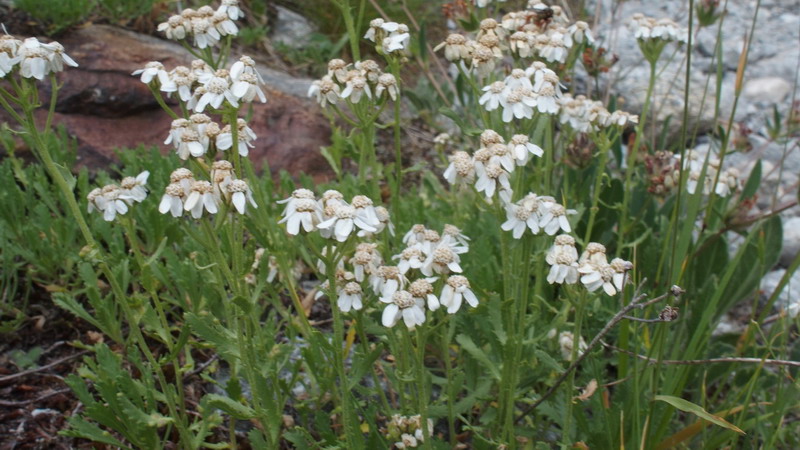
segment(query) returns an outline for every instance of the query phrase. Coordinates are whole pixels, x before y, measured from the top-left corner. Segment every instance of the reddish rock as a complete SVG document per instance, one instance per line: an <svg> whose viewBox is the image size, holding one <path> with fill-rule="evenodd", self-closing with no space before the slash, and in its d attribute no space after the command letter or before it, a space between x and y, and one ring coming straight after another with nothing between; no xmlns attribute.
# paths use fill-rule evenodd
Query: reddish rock
<svg viewBox="0 0 800 450"><path fill-rule="evenodd" d="M147 87L130 74L150 61L161 61L168 70L178 65L188 65L193 58L178 44L114 27L99 25L78 30L59 38L67 53L81 65L59 74L59 79L63 84L59 96L54 123L64 125L69 133L77 138L79 163L91 168L104 167L115 159L114 150L118 148L135 148L139 145L157 145L167 152L172 150L163 144L172 121L160 108ZM258 136L250 157L258 169L267 159L273 173L284 169L293 174L305 171L319 180L331 175L329 166L320 153L320 146L329 145L330 127L317 105L307 99L282 92L276 88L297 94L308 81L276 77L275 72L264 69L270 74L266 91L267 104L254 103L254 113L249 124ZM49 94L43 89L42 98ZM47 112L40 110L41 117Z"/></svg>

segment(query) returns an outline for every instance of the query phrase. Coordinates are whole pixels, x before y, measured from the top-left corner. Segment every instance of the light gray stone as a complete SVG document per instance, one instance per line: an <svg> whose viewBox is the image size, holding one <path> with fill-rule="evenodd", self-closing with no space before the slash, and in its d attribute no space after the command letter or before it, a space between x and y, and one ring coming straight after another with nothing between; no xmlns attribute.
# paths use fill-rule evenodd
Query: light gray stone
<svg viewBox="0 0 800 450"><path fill-rule="evenodd" d="M282 6L276 5L277 17L272 29L272 41L286 46L292 48L300 48L308 44L310 39L311 34L315 31L315 27L303 16Z"/></svg>
<svg viewBox="0 0 800 450"><path fill-rule="evenodd" d="M800 252L800 217L794 217L784 221L783 226L783 245L780 258L780 264L784 267L788 267L795 258Z"/></svg>
<svg viewBox="0 0 800 450"><path fill-rule="evenodd" d="M750 100L754 102L773 103L779 103L786 99L788 95L792 92L792 84L780 77L761 77L748 80L744 85L743 94Z"/></svg>
<svg viewBox="0 0 800 450"><path fill-rule="evenodd" d="M784 309L788 306L790 302L795 302L800 301L800 270L793 274L786 285L781 291L776 302L775 307ZM780 269L769 272L762 280L761 291L763 296L766 300L774 293L786 271L785 269Z"/></svg>

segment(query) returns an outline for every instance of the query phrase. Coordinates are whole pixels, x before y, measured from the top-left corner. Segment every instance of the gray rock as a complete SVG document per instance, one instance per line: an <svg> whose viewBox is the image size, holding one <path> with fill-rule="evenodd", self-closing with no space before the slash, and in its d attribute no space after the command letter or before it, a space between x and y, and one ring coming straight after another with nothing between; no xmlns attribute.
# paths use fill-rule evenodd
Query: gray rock
<svg viewBox="0 0 800 450"><path fill-rule="evenodd" d="M743 93L745 97L754 102L779 103L783 101L792 91L792 85L784 79L779 77L762 77L748 80L744 86Z"/></svg>
<svg viewBox="0 0 800 450"><path fill-rule="evenodd" d="M784 221L783 226L783 245L780 258L780 264L784 267L788 267L800 251L800 217L794 217Z"/></svg>
<svg viewBox="0 0 800 450"><path fill-rule="evenodd" d="M784 309L788 306L790 302L797 302L800 298L800 271L796 271L791 277L789 281L779 294L775 307ZM761 289L764 298L768 298L774 293L786 271L785 269L780 269L769 272L762 280Z"/></svg>
<svg viewBox="0 0 800 450"><path fill-rule="evenodd" d="M277 18L274 24L272 32L272 41L286 46L292 48L300 48L308 44L311 35L316 29L305 17L286 8L281 6L276 6L277 12Z"/></svg>

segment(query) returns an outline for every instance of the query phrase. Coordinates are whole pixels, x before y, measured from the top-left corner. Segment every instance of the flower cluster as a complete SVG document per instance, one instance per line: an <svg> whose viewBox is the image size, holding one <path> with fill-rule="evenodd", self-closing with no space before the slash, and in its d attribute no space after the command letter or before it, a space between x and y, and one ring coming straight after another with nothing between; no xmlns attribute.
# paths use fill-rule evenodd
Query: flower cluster
<svg viewBox="0 0 800 450"><path fill-rule="evenodd" d="M231 65L230 69L213 70L208 64L201 60L193 60L190 67L178 66L168 72L161 62L154 61L147 63L144 68L134 71L132 75L139 76L142 82L169 95L176 91L180 101L185 103L187 108L197 113L203 112L207 107L218 110L225 104L237 108L243 103L252 103L256 98L263 103L267 101L261 86L265 83L256 69L254 59L243 55L239 60Z"/></svg>
<svg viewBox="0 0 800 450"><path fill-rule="evenodd" d="M574 238L568 235L558 235L546 256L546 262L552 266L546 280L551 284L556 283L576 284L579 278L582 284L592 293L602 287L605 293L612 296L623 289L628 280L627 274L633 267L632 263L615 257L609 264L607 260L605 247L601 244L590 242L578 259Z"/></svg>
<svg viewBox="0 0 800 450"><path fill-rule="evenodd" d="M224 159L213 162L209 181L195 179L191 171L185 168L180 168L173 171L170 177L170 183L166 188L158 209L162 214L171 213L173 217L181 217L184 211L190 211L193 218L198 219L202 217L203 211L213 214L217 213L221 204L231 204L238 213L245 214L248 203L253 209L257 207L247 182L241 179L237 179L234 173L232 164Z"/></svg>
<svg viewBox="0 0 800 450"><path fill-rule="evenodd" d="M567 209L553 198L548 196L539 196L534 193L530 193L513 204L504 197L507 220L500 226L504 231L512 231L514 239L520 239L527 227L535 235L542 231L551 236L560 230L571 233L571 228L567 215L577 214L575 210Z"/></svg>
<svg viewBox="0 0 800 450"><path fill-rule="evenodd" d="M688 30L679 26L679 25L670 19L663 18L657 19L645 16L641 13L633 14L630 24L633 30L635 38L642 41L662 41L667 42L676 41L682 43L688 43Z"/></svg>
<svg viewBox="0 0 800 450"><path fill-rule="evenodd" d="M402 52L408 48L410 40L409 30L407 25L394 22L387 22L380 18L371 21L368 31L363 37L366 39L376 43L378 50L385 54Z"/></svg>
<svg viewBox="0 0 800 450"><path fill-rule="evenodd" d="M634 124L638 123L638 116L619 110L610 113L601 102L590 99L582 95L573 96L569 94L565 94L559 98L559 107L560 111L559 118L560 123L567 125L575 131L581 133L587 133L597 131L601 129L613 126L624 127L629 124Z"/></svg>
<svg viewBox="0 0 800 450"><path fill-rule="evenodd" d="M530 142L528 136L520 134L512 136L508 143L497 132L487 129L480 136L481 147L471 156L466 152L462 151L454 152L450 157L450 163L444 173L444 177L450 184L465 183L472 184L474 181L476 190L484 193L487 199L491 199L498 190L510 192L511 188L509 178L516 166L524 166L529 160L531 155L541 157L544 151L538 146Z"/></svg>
<svg viewBox="0 0 800 450"><path fill-rule="evenodd" d="M173 121L167 138L163 143L167 145L172 144L179 157L185 161L191 156L197 158L203 157L204 155L213 156L216 150L227 151L233 147L233 131L229 124L221 127L208 116L204 114L193 114L187 119L180 118ZM250 148L254 147L252 143L257 137L245 120L240 118L237 122L236 134L237 144L236 150L240 156L248 156Z"/></svg>
<svg viewBox="0 0 800 450"><path fill-rule="evenodd" d="M503 107L502 120L507 123L513 118L520 119L524 118L531 119L534 111L544 114L557 114L559 109L559 100L562 96L562 86L559 81L559 77L543 63L536 61L527 70L515 69L502 81L497 81L483 88L484 94L480 97L479 102L488 111L493 111L499 107Z"/></svg>
<svg viewBox="0 0 800 450"><path fill-rule="evenodd" d="M425 440L425 436L423 432L422 419L420 415L408 416L402 416L395 414L387 424L385 432L386 437L391 441L396 440L394 447L398 449L416 448ZM433 420L427 419L428 438L433 436Z"/></svg>
<svg viewBox="0 0 800 450"><path fill-rule="evenodd" d="M179 40L185 39L189 36L193 36L196 48L204 49L216 45L224 36L236 36L239 30L234 21L244 17L244 12L238 7L238 0L222 0L221 5L215 10L209 6L203 6L196 10L189 8L185 9L178 15L173 15L165 22L158 25L158 31L164 33L168 39Z"/></svg>
<svg viewBox="0 0 800 450"><path fill-rule="evenodd" d="M584 46L594 46L594 39L588 24L582 21L571 23L559 6L548 6L540 2L531 2L528 9L507 13L499 22L491 18L481 20L479 31L474 39L470 39L460 34L451 34L433 50L444 49L446 59L455 63L463 63L466 68L473 69L482 77L487 75L495 66L495 62L503 58L505 50L509 50L511 54L524 58L535 57L551 63L564 63L572 50Z"/></svg>
<svg viewBox="0 0 800 450"><path fill-rule="evenodd" d="M320 79L313 82L308 91L308 97L315 97L317 102L324 107L329 103L334 105L344 98L355 105L363 98L379 100L386 97L396 100L399 94L398 80L390 73L384 73L376 62L372 60L364 60L349 64L340 59L333 59L328 64L328 73Z"/></svg>
<svg viewBox="0 0 800 450"><path fill-rule="evenodd" d="M103 213L104 220L109 221L113 221L117 214L125 214L133 203L140 203L147 197L147 190L145 187L149 174L147 170L134 177L126 177L121 180L119 184L109 184L101 188L95 188L87 195L88 205L88 212L90 213L96 210Z"/></svg>
<svg viewBox="0 0 800 450"><path fill-rule="evenodd" d="M557 334L557 329L551 329L548 334L549 338L557 338L558 345L563 359L570 362L572 359L572 354L576 341L573 333L569 331L563 331ZM582 336L580 336L577 342L578 348L577 356L580 357L589 347Z"/></svg>
<svg viewBox="0 0 800 450"><path fill-rule="evenodd" d="M302 227L307 232L318 230L324 238L334 238L340 242L344 242L354 231L358 230L356 234L361 237L366 237L380 232L387 228L393 233L393 227L390 221L388 211L382 206L374 206L373 201L367 197L362 195L354 196L349 204L345 201L343 194L334 190L326 191L318 201L313 192L307 189L296 189L289 198L279 201L286 204L279 223L286 223L287 232L292 235L297 235Z"/></svg>
<svg viewBox="0 0 800 450"><path fill-rule="evenodd" d="M34 78L41 81L49 74L63 71L64 65L78 67L77 63L64 52L64 47L58 42L43 43L32 37L22 41L9 35L0 35L0 79L17 70L23 78Z"/></svg>

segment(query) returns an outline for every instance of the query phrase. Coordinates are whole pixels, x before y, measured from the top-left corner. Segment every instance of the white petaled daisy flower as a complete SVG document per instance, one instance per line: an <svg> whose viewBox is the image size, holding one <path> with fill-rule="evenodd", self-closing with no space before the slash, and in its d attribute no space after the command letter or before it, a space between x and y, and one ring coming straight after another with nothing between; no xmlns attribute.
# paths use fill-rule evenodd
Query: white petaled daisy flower
<svg viewBox="0 0 800 450"><path fill-rule="evenodd" d="M186 37L187 31L184 18L180 15L173 15L168 18L167 22L160 23L157 28L157 31L164 33L167 39L176 40L184 39Z"/></svg>
<svg viewBox="0 0 800 450"><path fill-rule="evenodd" d="M440 307L440 303L437 297L433 294L434 289L430 281L435 281L435 277L434 279L420 279L416 280L409 285L407 290L415 300L420 299L425 301L429 310L434 311Z"/></svg>
<svg viewBox="0 0 800 450"><path fill-rule="evenodd" d="M516 31L509 38L509 46L512 53L517 53L520 57L525 58L533 56L535 52L532 46L532 34L524 31Z"/></svg>
<svg viewBox="0 0 800 450"><path fill-rule="evenodd" d="M505 30L501 28L495 19L491 18L482 19L479 25L479 30L477 35L477 39L479 39L485 35L495 36L499 39L503 39L505 35Z"/></svg>
<svg viewBox="0 0 800 450"><path fill-rule="evenodd" d="M211 25L218 31L221 36L236 36L239 30L235 23L231 20L225 12L219 10L214 13L210 19Z"/></svg>
<svg viewBox="0 0 800 450"><path fill-rule="evenodd" d="M259 72L257 70L255 61L251 57L244 55L236 62L231 67L229 73L230 78L234 81L236 81L244 74L251 74L256 76L258 83L263 85L265 83Z"/></svg>
<svg viewBox="0 0 800 450"><path fill-rule="evenodd" d="M487 148L491 153L490 162L499 163L507 172L512 173L516 166L514 154L507 145L500 143L492 144Z"/></svg>
<svg viewBox="0 0 800 450"><path fill-rule="evenodd" d="M426 229L425 225L419 224L414 224L409 230L403 237L402 242L408 246L412 246L424 240L424 236Z"/></svg>
<svg viewBox="0 0 800 450"><path fill-rule="evenodd" d="M406 50L410 42L410 36L408 27L404 24L396 24L397 26L395 30L388 33L388 34L382 41L382 47L384 52L389 53ZM382 28L387 29L387 25L393 23L391 22L384 24Z"/></svg>
<svg viewBox="0 0 800 450"><path fill-rule="evenodd" d="M193 174L189 169L183 168L178 168L171 173L170 178L170 183L176 183L180 185L184 190L185 195L188 196L191 192L191 188L194 182Z"/></svg>
<svg viewBox="0 0 800 450"><path fill-rule="evenodd" d="M172 121L170 129L168 136L164 142L165 145L173 144L177 149L181 141L181 136L185 130L189 130L191 126L191 122L188 120L183 118L179 118Z"/></svg>
<svg viewBox="0 0 800 450"><path fill-rule="evenodd" d="M251 128L247 127L247 122L243 119L239 118L237 121L238 132L237 133L237 152L244 157L248 156L249 152L249 148L254 148L253 142L257 137ZM216 139L216 145L219 150L225 151L232 148L233 144L233 134L230 125L226 125L219 134Z"/></svg>
<svg viewBox="0 0 800 450"><path fill-rule="evenodd" d="M186 197L185 191L184 190L180 183L170 183L166 188L159 205L159 212L163 214L170 212L173 217L181 217L184 211L183 202Z"/></svg>
<svg viewBox="0 0 800 450"><path fill-rule="evenodd" d="M174 82L170 78L169 74L165 69L162 63L155 61L153 61L146 64L145 68L137 70L131 73L134 76L140 76L140 80L145 84L151 84L154 80L158 80L163 90L169 91L171 92L177 90Z"/></svg>
<svg viewBox="0 0 800 450"><path fill-rule="evenodd" d="M105 221L113 221L117 214L124 215L128 210L128 205L125 201L126 198L122 197L118 186L114 184L110 184L103 187L100 195L95 198L95 205L98 210L103 212L103 217Z"/></svg>
<svg viewBox="0 0 800 450"><path fill-rule="evenodd" d="M294 235L298 235L301 225L306 232L311 232L316 229L316 225L322 221L322 218L318 203L312 198L297 198L291 204L291 208L287 205L282 218L279 223L286 223L286 229L289 234Z"/></svg>
<svg viewBox="0 0 800 450"><path fill-rule="evenodd" d="M506 86L505 82L501 81L497 81L487 86L483 87L484 94L479 99L479 104L484 106L487 111L492 111L498 108L510 90Z"/></svg>
<svg viewBox="0 0 800 450"><path fill-rule="evenodd" d="M90 215L94 210L100 210L99 204L98 206L97 201L102 194L102 188L94 188L87 196L87 211Z"/></svg>
<svg viewBox="0 0 800 450"><path fill-rule="evenodd" d="M169 72L169 77L178 93L180 99L185 102L189 101L192 97L192 93L191 89L196 80L196 77L188 67L182 66L178 66ZM160 87L162 91L170 93L175 91L166 91L164 84Z"/></svg>
<svg viewBox="0 0 800 450"><path fill-rule="evenodd" d="M580 281L591 293L602 287L606 294L611 296L615 295L617 291L614 285L613 279L615 272L611 265L604 261L601 261L593 263L591 262L583 264L577 269L581 275Z"/></svg>
<svg viewBox="0 0 800 450"><path fill-rule="evenodd" d="M224 197L222 196L229 197L230 192L228 190L228 186L235 177L233 170L233 166L228 160L219 160L212 163L210 175L211 182L214 189L214 194L219 198Z"/></svg>
<svg viewBox="0 0 800 450"><path fill-rule="evenodd" d="M406 274L411 269L420 269L424 264L426 260L426 256L418 246L410 246L405 249L399 254L391 258L399 260L397 266L402 274Z"/></svg>
<svg viewBox="0 0 800 450"><path fill-rule="evenodd" d="M325 220L317 225L317 229L324 230L332 229L334 238L340 242L344 242L350 235L356 227L371 232L375 232L376 228L364 221L357 213L356 208L345 203L335 205L333 212L333 216Z"/></svg>
<svg viewBox="0 0 800 450"><path fill-rule="evenodd" d="M614 271L612 278L613 283L615 287L618 291L622 291L625 284L629 281L627 277L627 272L633 269L633 264L620 258L613 258L609 265Z"/></svg>
<svg viewBox="0 0 800 450"><path fill-rule="evenodd" d="M222 0L220 5L217 11L223 12L227 14L229 18L233 20L237 20L245 16L244 12L239 8L239 4L238 0Z"/></svg>
<svg viewBox="0 0 800 450"><path fill-rule="evenodd" d="M478 305L478 299L470 288L470 283L466 277L459 275L453 275L448 278L439 297L440 304L446 307L449 314L455 314L460 308L464 299L470 306L475 307Z"/></svg>
<svg viewBox="0 0 800 450"><path fill-rule="evenodd" d="M431 254L441 243L441 236L435 230L425 229L422 235L422 239L415 244L427 255Z"/></svg>
<svg viewBox="0 0 800 450"><path fill-rule="evenodd" d="M501 189L510 191L511 187L509 179L509 173L498 164L493 162L489 162L484 171L480 175L475 185L476 190L479 192L484 192L487 199L491 199L497 189L497 185L499 184Z"/></svg>
<svg viewBox="0 0 800 450"><path fill-rule="evenodd" d="M418 325L425 323L425 301L418 298L415 299L409 291L399 290L389 295L381 296L380 301L388 304L384 310L382 316L382 324L387 327L393 327L402 318L408 329L413 329Z"/></svg>
<svg viewBox="0 0 800 450"><path fill-rule="evenodd" d="M389 297L395 292L400 289L403 289L408 280L406 278L397 266L381 266L369 276L369 283L375 294L384 297Z"/></svg>
<svg viewBox="0 0 800 450"><path fill-rule="evenodd" d="M433 250L419 269L426 276L431 277L434 272L441 275L446 275L452 272L458 273L463 272L459 264L460 260L459 255L452 250L448 245L440 245Z"/></svg>
<svg viewBox="0 0 800 450"><path fill-rule="evenodd" d="M257 97L261 103L266 103L267 99L264 93L259 86L258 78L253 73L242 73L233 84L231 88L232 93L243 102L250 103Z"/></svg>
<svg viewBox="0 0 800 450"><path fill-rule="evenodd" d="M476 43L471 54L471 70L474 70L478 77L483 78L489 75L494 70L495 66L496 55L492 49L480 44Z"/></svg>
<svg viewBox="0 0 800 450"><path fill-rule="evenodd" d="M558 336L558 341L563 359L567 361L572 361L572 355L575 344L574 333L567 331L563 331ZM578 349L577 356L579 357L589 348L582 336L578 340Z"/></svg>
<svg viewBox="0 0 800 450"><path fill-rule="evenodd" d="M369 243L362 243L357 246L356 251L350 261L354 268L353 274L354 273L356 281L360 282L364 281L366 275L370 275L376 271L382 264L382 258L380 254L377 250L377 244Z"/></svg>
<svg viewBox="0 0 800 450"><path fill-rule="evenodd" d="M377 18L370 21L369 27L363 38L376 43L384 31L383 26L385 22L382 18Z"/></svg>
<svg viewBox="0 0 800 450"><path fill-rule="evenodd" d="M578 213L574 210L569 210L557 203L549 207L542 215L540 221L540 226L547 234L552 236L560 229L563 231L568 233L572 231L567 216Z"/></svg>
<svg viewBox="0 0 800 450"><path fill-rule="evenodd" d="M14 67L19 63L20 59L18 56L18 51L22 44L22 41L9 35L0 35L0 77L4 77L13 70Z"/></svg>
<svg viewBox="0 0 800 450"><path fill-rule="evenodd" d="M564 40L567 47L572 47L574 43L579 44L586 42L588 46L594 46L594 40L589 24L583 21L577 21L569 27L564 37Z"/></svg>
<svg viewBox="0 0 800 450"><path fill-rule="evenodd" d="M562 283L575 284L578 280L578 255L575 246L575 241L573 237L568 235L563 234L557 236L553 245L546 256L546 262L552 266L547 277L547 282L551 284L555 283L564 284Z"/></svg>
<svg viewBox="0 0 800 450"><path fill-rule="evenodd" d="M528 136L520 134L517 134L512 137L508 144L508 148L514 157L518 166L523 166L528 162L530 155L541 157L543 156L543 149L540 147L530 142Z"/></svg>
<svg viewBox="0 0 800 450"><path fill-rule="evenodd" d="M455 184L459 182L473 183L475 174L475 167L473 159L467 152L461 151L456 151L449 157L450 163L443 175L446 180L451 184Z"/></svg>
<svg viewBox="0 0 800 450"><path fill-rule="evenodd" d="M503 108L502 117L503 122L508 123L514 118L519 119L527 118L531 120L533 113L533 107L538 105L539 102L538 97L531 90L523 88L517 88L508 92L506 96L500 99L500 103Z"/></svg>
<svg viewBox="0 0 800 450"><path fill-rule="evenodd" d="M347 76L344 89L339 96L344 99L348 99L353 103L358 103L362 97L362 94L366 94L366 98L372 98L372 93L366 78L357 70L349 71Z"/></svg>
<svg viewBox="0 0 800 450"><path fill-rule="evenodd" d="M373 60L367 59L368 60L357 61L354 65L355 70L358 70L368 81L370 83L374 84L379 82L379 78L383 74L378 63Z"/></svg>
<svg viewBox="0 0 800 450"><path fill-rule="evenodd" d="M394 227L390 219L390 215L388 211L385 207L381 206L377 206L375 209L375 214L378 219L378 223L375 227L376 229L375 233L364 230L359 230L357 236L362 237L369 237L373 235L381 232L385 229L389 230L390 235L394 236L395 232Z"/></svg>
<svg viewBox="0 0 800 450"><path fill-rule="evenodd" d="M258 207L253 197L248 185L245 180L236 179L227 184L227 190L231 195L231 202L240 214L245 214L246 208L248 203L254 208Z"/></svg>
<svg viewBox="0 0 800 450"><path fill-rule="evenodd" d="M375 96L379 98L385 91L393 101L396 101L398 94L398 90L396 78L391 73L386 73L379 76L377 85L375 89Z"/></svg>
<svg viewBox="0 0 800 450"><path fill-rule="evenodd" d="M526 72L522 69L517 68L513 69L510 75L506 77L505 82L506 86L510 89L522 88L532 90L533 86Z"/></svg>
<svg viewBox="0 0 800 450"><path fill-rule="evenodd" d="M194 129L184 129L181 134L177 147L177 153L180 158L184 160L188 159L190 155L197 158L202 156L207 152L208 147L203 145L199 134Z"/></svg>
<svg viewBox="0 0 800 450"><path fill-rule="evenodd" d="M606 250L605 246L601 244L593 242L589 242L580 257L579 262L580 265L589 264L598 264L607 263Z"/></svg>
<svg viewBox="0 0 800 450"><path fill-rule="evenodd" d="M331 77L331 79L334 79L340 83L346 83L348 76L348 64L342 60L337 58L329 61L328 65L328 69L327 76Z"/></svg>
<svg viewBox="0 0 800 450"><path fill-rule="evenodd" d="M310 97L314 96L321 107L325 107L329 103L335 105L340 97L340 88L329 75L325 75L322 79L313 81L308 91L308 96Z"/></svg>
<svg viewBox="0 0 800 450"><path fill-rule="evenodd" d="M191 211L192 218L199 219L202 215L204 210L211 214L216 214L218 211L217 200L213 194L213 188L210 182L202 180L196 181L192 184L191 192L185 202L184 207L185 211Z"/></svg>
<svg viewBox="0 0 800 450"><path fill-rule="evenodd" d="M291 196L283 200L279 200L275 203L282 204L287 204L282 214L285 215L293 213L295 211L298 200L303 199L311 200L317 202L314 194L310 189L301 188L293 191Z"/></svg>
<svg viewBox="0 0 800 450"><path fill-rule="evenodd" d="M460 34L450 34L445 41L439 44L434 48L434 52L438 51L443 48L446 59L451 62L455 62L470 59L470 49L467 45L467 38Z"/></svg>
<svg viewBox="0 0 800 450"><path fill-rule="evenodd" d="M375 208L371 199L363 195L355 195L351 201L351 206L355 209L357 217L377 231L377 228L381 223L377 216ZM361 230L365 232L369 230Z"/></svg>
<svg viewBox="0 0 800 450"><path fill-rule="evenodd" d="M78 65L75 61L64 52L64 47L58 42L54 41L42 45L51 52L48 54L49 70L51 72L62 72L65 64L72 67L77 67Z"/></svg>
<svg viewBox="0 0 800 450"><path fill-rule="evenodd" d="M443 228L442 237L442 241L443 245L449 245L457 254L466 253L469 248L469 237L463 234L459 228L450 224L445 224Z"/></svg>
<svg viewBox="0 0 800 450"><path fill-rule="evenodd" d="M341 311L347 313L352 309L355 310L360 310L363 308L362 299L363 292L360 284L356 282L350 281L345 284L344 286L339 289L339 295L337 299L337 305Z"/></svg>
<svg viewBox="0 0 800 450"><path fill-rule="evenodd" d="M202 49L216 45L219 41L221 37L220 32L211 24L210 17L194 17L191 21L191 29L194 36L194 44L197 48Z"/></svg>
<svg viewBox="0 0 800 450"><path fill-rule="evenodd" d="M515 239L520 239L524 233L525 229L529 228L534 235L538 234L540 230L539 224L540 218L538 207L535 209L528 207L523 200L516 203L509 203L505 206L507 219L500 227L505 231L512 231L512 234Z"/></svg>
<svg viewBox="0 0 800 450"><path fill-rule="evenodd" d="M234 107L239 107L237 98L230 89L230 85L229 72L225 69L219 69L205 82L201 81L206 92L200 97L194 108L194 112L203 112L207 105L215 109L219 109L223 102L227 100L230 105Z"/></svg>
<svg viewBox="0 0 800 450"><path fill-rule="evenodd" d="M503 54L500 45L500 40L496 36L486 34L477 39L478 45L483 46L489 49L493 52L494 57L499 60L503 58Z"/></svg>
<svg viewBox="0 0 800 450"><path fill-rule="evenodd" d="M120 185L120 195L125 198L129 198L136 202L141 202L147 197L147 190L145 187L149 175L149 171L143 171L135 177L126 177L121 180Z"/></svg>
<svg viewBox="0 0 800 450"><path fill-rule="evenodd" d="M31 37L26 39L20 44L16 50L16 57L13 61L19 61L20 71L20 75L25 78L34 78L38 80L43 80L45 76L51 73L61 71L64 64L77 68L77 63L63 52L63 46L55 42L48 44L42 43L35 38ZM15 41L10 41L12 46L16 46ZM12 60L11 58L6 63L6 67Z"/></svg>

